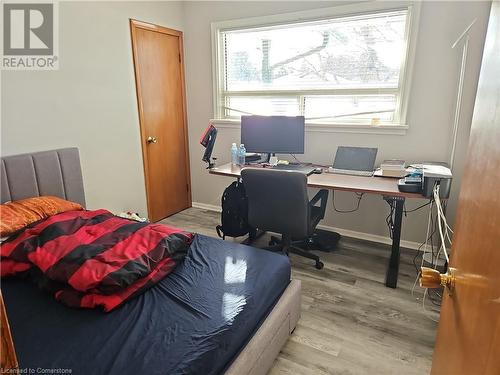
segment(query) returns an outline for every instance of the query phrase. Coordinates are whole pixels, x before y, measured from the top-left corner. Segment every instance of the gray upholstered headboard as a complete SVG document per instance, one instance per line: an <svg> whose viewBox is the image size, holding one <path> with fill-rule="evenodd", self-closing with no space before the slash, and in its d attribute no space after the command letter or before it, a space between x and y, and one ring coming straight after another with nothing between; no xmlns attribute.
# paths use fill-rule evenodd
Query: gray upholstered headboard
<svg viewBox="0 0 500 375"><path fill-rule="evenodd" d="M45 195L55 196L85 205L85 196L78 148L67 148L62 149L1 157L1 184L0 189L1 203L14 200Z"/></svg>

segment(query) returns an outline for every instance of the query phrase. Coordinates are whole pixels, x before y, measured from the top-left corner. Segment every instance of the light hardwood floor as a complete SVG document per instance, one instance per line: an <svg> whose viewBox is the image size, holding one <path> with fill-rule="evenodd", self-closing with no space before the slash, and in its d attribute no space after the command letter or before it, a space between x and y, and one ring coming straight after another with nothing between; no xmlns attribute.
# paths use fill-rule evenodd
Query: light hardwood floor
<svg viewBox="0 0 500 375"><path fill-rule="evenodd" d="M302 280L302 313L296 329L278 357L269 374L428 374L430 370L438 316L438 310L428 301L424 312L422 304L422 290L417 286L413 297L411 293L416 274L412 262L414 250L402 249L398 289L386 288L383 283L387 261L390 251L389 246L343 237L336 251L329 253L317 252L326 266L321 270L315 269L312 261L291 255L293 278ZM195 208L191 208L162 221L168 224L199 233L216 237L215 227L220 221L220 213ZM269 237L264 237L256 245L264 246Z"/></svg>

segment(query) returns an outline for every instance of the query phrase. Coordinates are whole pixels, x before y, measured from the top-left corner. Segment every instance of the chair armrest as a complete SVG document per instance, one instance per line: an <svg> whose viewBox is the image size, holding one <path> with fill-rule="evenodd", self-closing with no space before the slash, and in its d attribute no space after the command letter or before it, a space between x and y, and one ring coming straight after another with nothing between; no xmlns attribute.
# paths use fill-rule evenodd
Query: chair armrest
<svg viewBox="0 0 500 375"><path fill-rule="evenodd" d="M320 201L321 216L323 218L326 211L326 207L328 198L329 191L325 189L320 189L317 193L309 202L310 206L314 206Z"/></svg>

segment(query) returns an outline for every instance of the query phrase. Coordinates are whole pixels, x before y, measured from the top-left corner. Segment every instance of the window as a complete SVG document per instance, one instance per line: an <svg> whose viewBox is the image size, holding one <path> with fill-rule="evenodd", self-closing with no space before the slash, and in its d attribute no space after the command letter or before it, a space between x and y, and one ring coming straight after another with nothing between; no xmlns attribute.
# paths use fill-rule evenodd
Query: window
<svg viewBox="0 0 500 375"><path fill-rule="evenodd" d="M406 99L405 80L410 29L409 24L411 6L396 9L379 9L363 13L340 14L309 20L272 22L268 25L256 23L259 19L252 19L248 22L234 21L214 25L214 41L216 45L215 74L215 114L217 119L238 120L242 114L271 115L305 115L307 123L327 124L388 125L405 125Z"/></svg>

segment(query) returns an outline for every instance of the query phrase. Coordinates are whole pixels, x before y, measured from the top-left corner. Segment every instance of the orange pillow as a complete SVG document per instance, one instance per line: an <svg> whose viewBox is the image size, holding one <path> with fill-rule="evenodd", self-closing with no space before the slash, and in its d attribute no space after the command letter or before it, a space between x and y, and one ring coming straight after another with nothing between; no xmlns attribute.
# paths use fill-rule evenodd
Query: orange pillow
<svg viewBox="0 0 500 375"><path fill-rule="evenodd" d="M30 224L53 215L64 212L83 209L80 204L72 202L52 196L43 196L19 200L0 205L0 237L4 237L8 236Z"/></svg>

